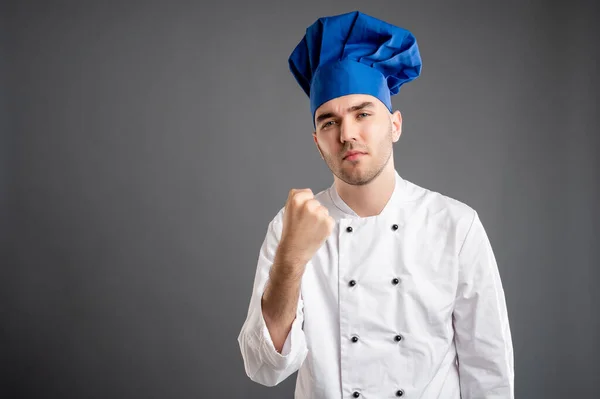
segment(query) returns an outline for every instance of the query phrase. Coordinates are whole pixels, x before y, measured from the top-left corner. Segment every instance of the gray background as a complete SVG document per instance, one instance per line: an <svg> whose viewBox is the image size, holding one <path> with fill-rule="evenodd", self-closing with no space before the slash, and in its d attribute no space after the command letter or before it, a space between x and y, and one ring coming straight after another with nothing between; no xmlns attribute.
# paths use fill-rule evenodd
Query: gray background
<svg viewBox="0 0 600 399"><path fill-rule="evenodd" d="M599 233L600 173L598 103L598 2L513 1L509 2L307 1L273 2L155 2L23 1L3 2L0 11L0 239L2 243L0 278L0 396L16 398L292 398L295 375L273 389L259 386L245 376L236 338L247 311L258 254L268 223L283 204L291 187L309 187L318 192L331 184L333 178L312 143L308 101L288 71L287 58L308 25L319 17L358 9L409 29L416 35L423 59L423 76L403 87L393 104L404 114L404 132L394 151L397 170L407 180L460 200L477 209L492 241L505 287L514 342L517 398L598 398L599 317Z"/></svg>

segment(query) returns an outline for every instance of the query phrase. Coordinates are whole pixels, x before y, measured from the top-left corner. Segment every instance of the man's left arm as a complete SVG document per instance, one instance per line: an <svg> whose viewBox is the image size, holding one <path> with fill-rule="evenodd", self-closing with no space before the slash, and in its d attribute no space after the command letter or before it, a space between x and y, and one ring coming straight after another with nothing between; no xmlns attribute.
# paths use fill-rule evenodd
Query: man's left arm
<svg viewBox="0 0 600 399"><path fill-rule="evenodd" d="M499 272L493 251L487 235L476 211L459 254L459 277L453 319L455 336L454 341L457 349L461 394L462 399L514 399L514 365L512 341L504 292Z"/></svg>

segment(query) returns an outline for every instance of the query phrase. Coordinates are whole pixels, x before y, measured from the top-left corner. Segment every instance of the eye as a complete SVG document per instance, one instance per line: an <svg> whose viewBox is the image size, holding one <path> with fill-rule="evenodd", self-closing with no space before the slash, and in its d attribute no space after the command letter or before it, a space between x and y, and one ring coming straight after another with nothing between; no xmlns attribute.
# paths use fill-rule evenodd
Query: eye
<svg viewBox="0 0 600 399"><path fill-rule="evenodd" d="M370 115L371 114L365 113L364 112L359 114L358 113L358 118L363 118Z"/></svg>
<svg viewBox="0 0 600 399"><path fill-rule="evenodd" d="M324 129L334 124L336 122L332 120L333 121L329 121L324 124L323 124L321 128Z"/></svg>

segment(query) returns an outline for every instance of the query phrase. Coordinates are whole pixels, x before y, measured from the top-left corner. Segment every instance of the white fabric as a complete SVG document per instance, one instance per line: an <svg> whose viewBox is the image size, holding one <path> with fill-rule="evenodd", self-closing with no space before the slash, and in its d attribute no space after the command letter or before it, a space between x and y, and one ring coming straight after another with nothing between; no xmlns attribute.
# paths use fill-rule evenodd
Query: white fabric
<svg viewBox="0 0 600 399"><path fill-rule="evenodd" d="M260 251L252 295L247 316L238 338L246 373L253 381L268 386L276 385L298 370L295 399L353 398L355 392L365 399L397 398L398 391L402 389L402 398L434 399L514 399L513 348L503 288L493 251L477 212L464 203L418 186L404 179L396 171L396 182L393 194L383 211L377 216L359 218L339 196L333 185L315 196L337 222L334 231L308 264L303 276L296 318L281 354L275 350L261 311L261 298L281 235L283 207L270 223Z"/></svg>

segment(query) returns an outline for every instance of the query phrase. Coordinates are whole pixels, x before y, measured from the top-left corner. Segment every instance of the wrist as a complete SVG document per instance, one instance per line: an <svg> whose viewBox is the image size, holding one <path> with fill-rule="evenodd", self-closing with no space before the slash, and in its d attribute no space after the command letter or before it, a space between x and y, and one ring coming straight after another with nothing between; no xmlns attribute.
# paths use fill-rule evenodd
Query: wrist
<svg viewBox="0 0 600 399"><path fill-rule="evenodd" d="M284 240L282 240L276 252L275 257L276 261L285 265L286 269L295 269L293 270L303 269L310 259L310 258L305 251L299 249L295 246Z"/></svg>

